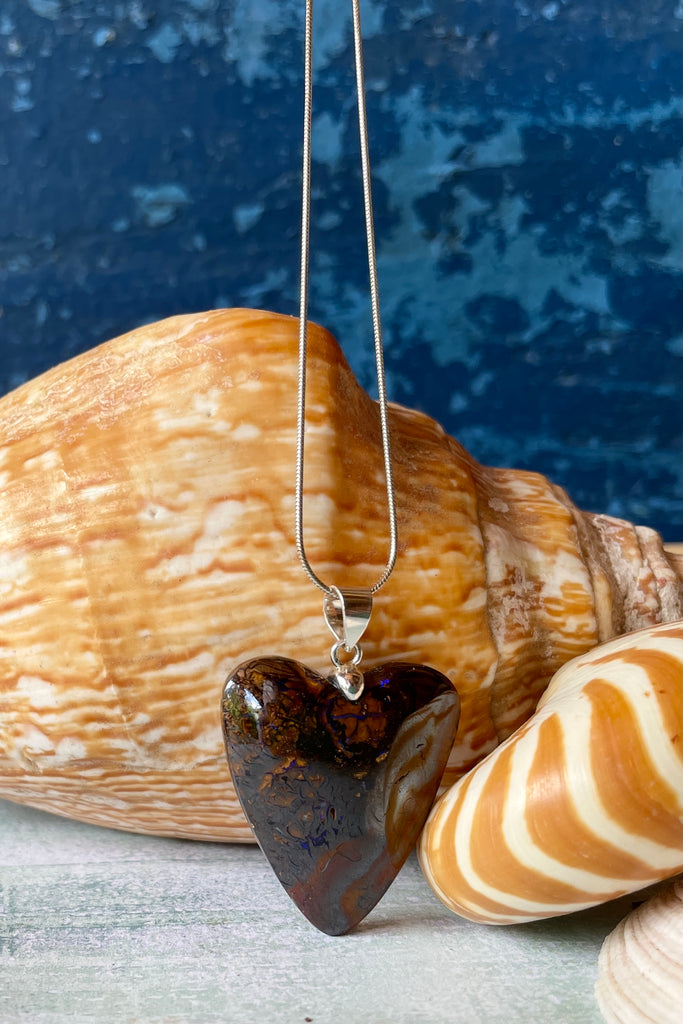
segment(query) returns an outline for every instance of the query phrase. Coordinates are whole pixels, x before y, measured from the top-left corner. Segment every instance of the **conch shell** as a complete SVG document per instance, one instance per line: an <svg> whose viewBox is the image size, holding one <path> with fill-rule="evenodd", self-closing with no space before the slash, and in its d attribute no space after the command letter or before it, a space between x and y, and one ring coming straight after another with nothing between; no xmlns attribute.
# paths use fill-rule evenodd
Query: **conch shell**
<svg viewBox="0 0 683 1024"><path fill-rule="evenodd" d="M282 654L323 668L327 646L319 596L298 565L293 534L293 490L296 414L296 320L263 312L234 310L179 317L146 326L61 365L3 398L0 408L0 796L87 821L141 832L217 840L251 840L227 773L218 720L222 682L238 662L263 654ZM564 493L538 474L482 467L426 415L394 406L390 410L400 537L398 567L375 601L375 611L363 645L366 665L393 657L430 664L448 674L461 693L462 717L445 782L453 782L527 720L556 668L616 634L682 616L680 585L655 533L615 519L579 512ZM307 412L305 523L308 556L322 577L342 587L365 586L376 579L386 559L387 529L377 408L358 385L330 334L311 324Z"/></svg>
<svg viewBox="0 0 683 1024"><path fill-rule="evenodd" d="M630 893L683 870L683 749L681 731L683 711L683 623L660 625L607 642L561 668L546 689L532 718L444 795L433 809L420 839L420 857L424 873L434 890L450 908L473 921L506 924L569 913Z"/></svg>
<svg viewBox="0 0 683 1024"><path fill-rule="evenodd" d="M678 878L663 888L626 917L603 942L598 962L598 980L595 987L595 993L602 1015L609 1024L678 1024L683 1006L683 879Z"/></svg>

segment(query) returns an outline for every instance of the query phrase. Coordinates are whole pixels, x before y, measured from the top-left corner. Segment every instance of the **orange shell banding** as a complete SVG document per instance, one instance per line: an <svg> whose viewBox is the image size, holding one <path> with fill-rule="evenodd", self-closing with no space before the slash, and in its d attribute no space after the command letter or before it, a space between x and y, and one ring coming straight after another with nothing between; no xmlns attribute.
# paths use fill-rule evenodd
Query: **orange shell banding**
<svg viewBox="0 0 683 1024"><path fill-rule="evenodd" d="M433 810L420 841L420 858L426 877L445 904L463 916L479 922L506 924L564 914L597 904L671 876L683 869L683 778L681 750L683 623L649 628L608 643L562 667L551 682L532 718L441 798Z"/></svg>

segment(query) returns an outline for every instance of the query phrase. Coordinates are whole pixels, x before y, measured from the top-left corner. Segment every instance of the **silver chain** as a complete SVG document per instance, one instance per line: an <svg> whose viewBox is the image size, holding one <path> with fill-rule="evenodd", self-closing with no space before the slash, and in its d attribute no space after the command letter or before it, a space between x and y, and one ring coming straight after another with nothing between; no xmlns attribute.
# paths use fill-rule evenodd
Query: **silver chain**
<svg viewBox="0 0 683 1024"><path fill-rule="evenodd" d="M297 423L295 527L297 552L306 575L320 589L330 596L334 589L321 581L309 563L304 547L303 496L307 343L310 241L312 101L313 0L306 0L304 59L304 113L303 136L301 251ZM352 0L354 48L361 161L371 305L378 393L378 399L386 488L389 531L389 553L384 570L370 590L373 595L387 582L394 568L397 552L398 538L387 406L381 323L379 305L369 155L359 0Z"/></svg>

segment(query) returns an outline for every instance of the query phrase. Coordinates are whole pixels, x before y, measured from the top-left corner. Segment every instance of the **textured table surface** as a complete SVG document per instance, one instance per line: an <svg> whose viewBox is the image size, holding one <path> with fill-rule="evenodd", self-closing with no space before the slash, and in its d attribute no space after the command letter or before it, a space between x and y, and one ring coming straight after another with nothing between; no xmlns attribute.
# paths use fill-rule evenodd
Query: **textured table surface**
<svg viewBox="0 0 683 1024"><path fill-rule="evenodd" d="M506 928L480 927L452 915L433 897L413 857L381 903L353 934L339 939L319 934L298 914L255 847L207 844L130 835L77 823L0 801L0 1024L79 1022L197 1024L267 1022L271 1024L367 1024L553 1024L599 1024L601 1019L593 994L599 948L604 937L630 907L630 899L559 920Z"/></svg>

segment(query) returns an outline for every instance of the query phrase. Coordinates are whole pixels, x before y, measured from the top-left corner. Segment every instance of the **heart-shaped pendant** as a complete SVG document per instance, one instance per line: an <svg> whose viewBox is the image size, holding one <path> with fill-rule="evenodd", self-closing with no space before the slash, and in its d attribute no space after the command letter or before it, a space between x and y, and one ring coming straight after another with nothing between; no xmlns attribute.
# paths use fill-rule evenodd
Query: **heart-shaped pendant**
<svg viewBox="0 0 683 1024"><path fill-rule="evenodd" d="M329 935L342 935L363 919L382 897L413 848L435 798L458 724L460 704L456 690L443 674L427 666L393 662L364 672L362 696L351 701L325 678L296 661L280 657L262 657L242 663L226 682L221 705L226 749L235 787L245 814L262 849L286 891L310 922Z"/></svg>

